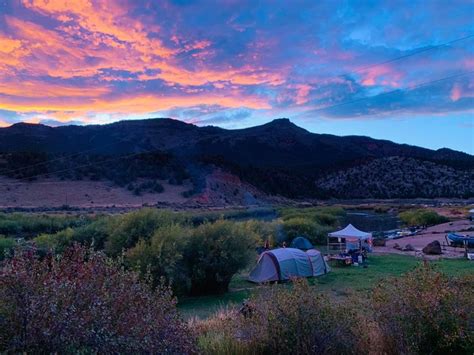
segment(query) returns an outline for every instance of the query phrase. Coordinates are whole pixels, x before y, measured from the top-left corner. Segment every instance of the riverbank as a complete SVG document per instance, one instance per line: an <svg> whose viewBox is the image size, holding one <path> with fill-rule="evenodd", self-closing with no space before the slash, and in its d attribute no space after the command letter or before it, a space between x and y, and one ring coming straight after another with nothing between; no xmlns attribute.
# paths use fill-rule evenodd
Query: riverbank
<svg viewBox="0 0 474 355"><path fill-rule="evenodd" d="M474 236L474 224L467 219L463 219L432 226L427 228L416 235L404 237L399 239L395 239L387 240L386 245L382 247L374 247L374 253L379 254L400 254L433 259L446 258L459 258L464 256L464 248L454 248L450 247L444 248L442 255L429 256L422 253L422 249L428 244L434 241L438 241L443 246L447 245L446 236L447 232L454 232L466 235ZM408 245L410 245L416 250L412 251L404 251L395 248L396 244L403 249Z"/></svg>

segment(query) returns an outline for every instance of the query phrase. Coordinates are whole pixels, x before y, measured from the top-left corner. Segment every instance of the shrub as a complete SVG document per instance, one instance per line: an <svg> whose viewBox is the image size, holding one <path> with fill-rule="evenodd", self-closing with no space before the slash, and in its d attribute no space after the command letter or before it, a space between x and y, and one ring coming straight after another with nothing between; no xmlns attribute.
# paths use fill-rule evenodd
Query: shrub
<svg viewBox="0 0 474 355"><path fill-rule="evenodd" d="M42 234L37 237L33 240L36 246L41 249L49 251L52 251L56 253L61 253L67 248L72 245L73 241L74 230L70 228L61 231L54 234Z"/></svg>
<svg viewBox="0 0 474 355"><path fill-rule="evenodd" d="M73 228L88 223L90 219L76 216L61 216L39 215L13 213L15 214L0 214L0 233L6 236L28 238L34 237L42 233L52 234L69 227Z"/></svg>
<svg viewBox="0 0 474 355"><path fill-rule="evenodd" d="M148 240L153 234L157 228L178 223L185 223L185 218L180 214L167 211L148 208L145 208L140 210L122 215L114 218L111 222L110 236L104 245L107 253L115 256L120 254L123 249L128 249L134 246L141 239Z"/></svg>
<svg viewBox="0 0 474 355"><path fill-rule="evenodd" d="M408 226L429 226L447 222L450 220L445 217L440 215L434 211L423 209L416 209L412 210L405 211L399 214L399 217L404 224Z"/></svg>
<svg viewBox="0 0 474 355"><path fill-rule="evenodd" d="M191 233L188 228L175 224L168 226L158 228L153 235L148 241L142 239L132 248L127 251L126 258L129 265L138 270L145 276L149 271L155 283L163 277L174 286L172 287L181 293L187 289L187 280L183 257L184 249Z"/></svg>
<svg viewBox="0 0 474 355"><path fill-rule="evenodd" d="M248 221L239 223L240 228L241 228L249 234L257 236L261 245L263 245L267 239L270 243L270 247L275 247L285 239L283 234L283 229L280 223L275 221L271 222L253 220Z"/></svg>
<svg viewBox="0 0 474 355"><path fill-rule="evenodd" d="M38 353L194 353L194 338L177 313L174 300L169 289L161 286L153 290L150 285L140 282L136 273L125 271L115 262L107 259L102 253L90 251L76 245L64 253L62 257L48 256L40 260L33 252L19 252L0 269L0 351L11 353L25 352Z"/></svg>
<svg viewBox="0 0 474 355"><path fill-rule="evenodd" d="M15 245L15 240L11 238L7 238L1 235L0 236L0 261L3 260L6 256L10 255Z"/></svg>
<svg viewBox="0 0 474 355"><path fill-rule="evenodd" d="M269 287L260 292L247 302L249 312L246 316L235 313L228 313L221 317L198 323L196 328L199 335L199 343L204 353L236 353L275 354L345 354L367 352L367 332L361 331L359 323L359 316L352 305L335 302L323 296L316 294L308 285L305 279L294 280L291 288L287 287Z"/></svg>
<svg viewBox="0 0 474 355"><path fill-rule="evenodd" d="M114 220L110 217L100 216L91 223L74 229L73 240L83 245L89 246L93 245L96 250L102 250L109 235L113 225Z"/></svg>
<svg viewBox="0 0 474 355"><path fill-rule="evenodd" d="M288 220L297 217L301 217L309 219L323 225L333 226L337 225L339 219L345 215L344 209L337 207L313 207L309 208L283 208L279 209L280 216L285 220Z"/></svg>
<svg viewBox="0 0 474 355"><path fill-rule="evenodd" d="M185 259L188 267L191 284L191 294L203 294L222 293L227 291L230 280L235 273L247 266L249 262L255 254L255 248L257 241L257 237L249 232L244 230L234 223L222 220L219 220L213 223L206 223L201 225L194 229L193 234L186 248Z"/></svg>
<svg viewBox="0 0 474 355"><path fill-rule="evenodd" d="M473 331L474 317L474 299L471 294L474 287L474 278L470 276L463 280L451 280L436 271L428 265L424 265L401 278L385 282L375 289L372 299L375 318L377 322L385 340L385 353L399 353L412 354L419 353L442 354L472 354L474 350L474 335Z"/></svg>

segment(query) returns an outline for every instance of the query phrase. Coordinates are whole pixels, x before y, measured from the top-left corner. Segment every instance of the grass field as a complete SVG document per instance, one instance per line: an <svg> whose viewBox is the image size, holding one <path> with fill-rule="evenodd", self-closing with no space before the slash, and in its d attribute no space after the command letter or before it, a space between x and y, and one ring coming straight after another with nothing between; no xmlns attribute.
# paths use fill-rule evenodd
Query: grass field
<svg viewBox="0 0 474 355"><path fill-rule="evenodd" d="M347 267L332 265L332 272L316 278L308 279L316 292L323 292L336 297L345 297L351 294L368 292L382 280L387 278L400 276L416 267L422 261L414 257L395 254L391 255L371 255L368 260L368 268L351 266ZM287 287L283 285L261 286L245 281L249 271L234 276L230 286L230 292L219 296L210 296L182 299L177 306L184 318L192 317L207 318L220 309L239 305L254 292L263 287ZM470 262L464 259L441 259L440 261L430 261L438 270L450 276L462 275L474 272L474 262Z"/></svg>

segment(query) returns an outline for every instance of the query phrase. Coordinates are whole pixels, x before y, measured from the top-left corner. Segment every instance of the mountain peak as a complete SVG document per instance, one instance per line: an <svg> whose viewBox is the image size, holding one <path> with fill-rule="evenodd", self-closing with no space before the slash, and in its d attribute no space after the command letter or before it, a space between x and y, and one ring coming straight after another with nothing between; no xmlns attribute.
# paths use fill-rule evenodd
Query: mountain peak
<svg viewBox="0 0 474 355"><path fill-rule="evenodd" d="M269 122L268 125L277 126L295 126L295 124L291 122L289 118L277 118L279 119L275 119Z"/></svg>

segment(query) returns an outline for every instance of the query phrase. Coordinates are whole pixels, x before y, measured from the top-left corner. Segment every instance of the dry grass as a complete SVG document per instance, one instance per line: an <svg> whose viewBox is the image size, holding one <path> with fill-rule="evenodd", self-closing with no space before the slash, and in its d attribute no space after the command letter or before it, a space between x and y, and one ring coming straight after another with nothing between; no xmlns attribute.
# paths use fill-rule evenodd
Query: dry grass
<svg viewBox="0 0 474 355"><path fill-rule="evenodd" d="M190 189L191 185L180 185L182 186L171 185L164 181L160 181L164 188L164 193L145 193L140 196L134 194L125 188L115 186L111 183L106 181L91 181L87 180L77 181L60 181L56 179L46 179L33 182L26 182L18 183L16 180L0 177L0 208L17 207L58 207L66 205L73 207L89 208L94 207L139 207L145 204L153 205L158 202L179 203L183 203L188 200L182 196L183 192Z"/></svg>

